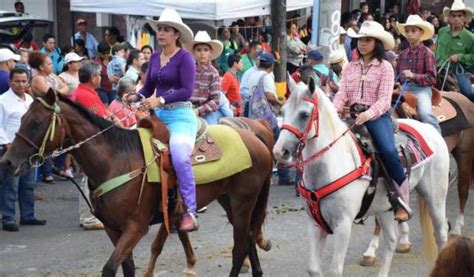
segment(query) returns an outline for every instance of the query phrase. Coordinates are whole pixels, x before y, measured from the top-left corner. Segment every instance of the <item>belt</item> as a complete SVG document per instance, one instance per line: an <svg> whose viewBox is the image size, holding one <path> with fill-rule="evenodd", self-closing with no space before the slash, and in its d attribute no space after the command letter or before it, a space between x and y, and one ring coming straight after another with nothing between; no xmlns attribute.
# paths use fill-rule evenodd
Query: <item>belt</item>
<svg viewBox="0 0 474 277"><path fill-rule="evenodd" d="M181 102L176 102L168 104L166 104L158 108L159 109L167 109L184 108L191 108L192 110L192 103L188 101L185 101Z"/></svg>

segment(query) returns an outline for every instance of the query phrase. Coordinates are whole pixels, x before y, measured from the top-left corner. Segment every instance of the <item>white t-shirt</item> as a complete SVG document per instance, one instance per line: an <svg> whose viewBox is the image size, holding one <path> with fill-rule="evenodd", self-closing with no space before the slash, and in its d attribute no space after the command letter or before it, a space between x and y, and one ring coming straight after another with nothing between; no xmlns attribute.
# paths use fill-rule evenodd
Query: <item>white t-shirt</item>
<svg viewBox="0 0 474 277"><path fill-rule="evenodd" d="M77 77L72 75L67 72L64 72L60 74L59 77L65 82L69 89L68 95L71 95L73 91L77 88L80 82L78 76Z"/></svg>
<svg viewBox="0 0 474 277"><path fill-rule="evenodd" d="M260 79L265 73L266 75L263 80L264 91L273 93L274 96L277 97L273 71L272 73L266 73L268 72L261 70L256 71L252 76L250 76L248 81L249 93L252 94L254 90L258 85Z"/></svg>

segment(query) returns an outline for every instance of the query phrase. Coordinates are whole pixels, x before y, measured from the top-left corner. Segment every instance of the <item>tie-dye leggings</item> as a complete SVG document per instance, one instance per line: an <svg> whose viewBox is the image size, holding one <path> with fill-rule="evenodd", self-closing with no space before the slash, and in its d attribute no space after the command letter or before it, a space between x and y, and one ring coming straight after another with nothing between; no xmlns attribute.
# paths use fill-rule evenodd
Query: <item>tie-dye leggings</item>
<svg viewBox="0 0 474 277"><path fill-rule="evenodd" d="M194 146L197 129L197 119L191 106L184 106L168 109L156 109L155 113L168 127L170 134L170 141L169 146L172 159L172 163L177 175L180 193L185 203L188 212L192 213L196 213L196 198L195 181L191 163L191 156Z"/></svg>

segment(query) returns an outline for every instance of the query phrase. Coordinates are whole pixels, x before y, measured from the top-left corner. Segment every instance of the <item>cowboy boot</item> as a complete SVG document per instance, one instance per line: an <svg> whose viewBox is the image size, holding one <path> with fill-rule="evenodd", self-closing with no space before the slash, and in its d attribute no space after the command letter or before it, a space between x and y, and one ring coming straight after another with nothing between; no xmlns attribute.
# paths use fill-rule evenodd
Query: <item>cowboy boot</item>
<svg viewBox="0 0 474 277"><path fill-rule="evenodd" d="M401 185L398 185L395 181L393 186L396 191L398 195L397 200L398 204L398 208L395 212L395 220L399 222L403 222L408 221L411 217L413 212L411 208L409 206L409 190L410 190L408 177L402 183Z"/></svg>

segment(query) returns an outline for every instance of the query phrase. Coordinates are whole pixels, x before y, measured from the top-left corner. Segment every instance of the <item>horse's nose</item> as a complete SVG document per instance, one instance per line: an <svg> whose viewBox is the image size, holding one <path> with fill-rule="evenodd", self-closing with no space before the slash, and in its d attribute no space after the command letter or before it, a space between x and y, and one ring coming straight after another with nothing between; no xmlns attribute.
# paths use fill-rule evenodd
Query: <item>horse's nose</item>
<svg viewBox="0 0 474 277"><path fill-rule="evenodd" d="M3 168L7 168L11 166L12 166L12 162L7 158L2 158L0 161L0 167Z"/></svg>
<svg viewBox="0 0 474 277"><path fill-rule="evenodd" d="M279 161L285 161L289 160L290 156L291 156L291 152L287 149L284 147L280 148L275 148L273 152L274 154L275 159Z"/></svg>

